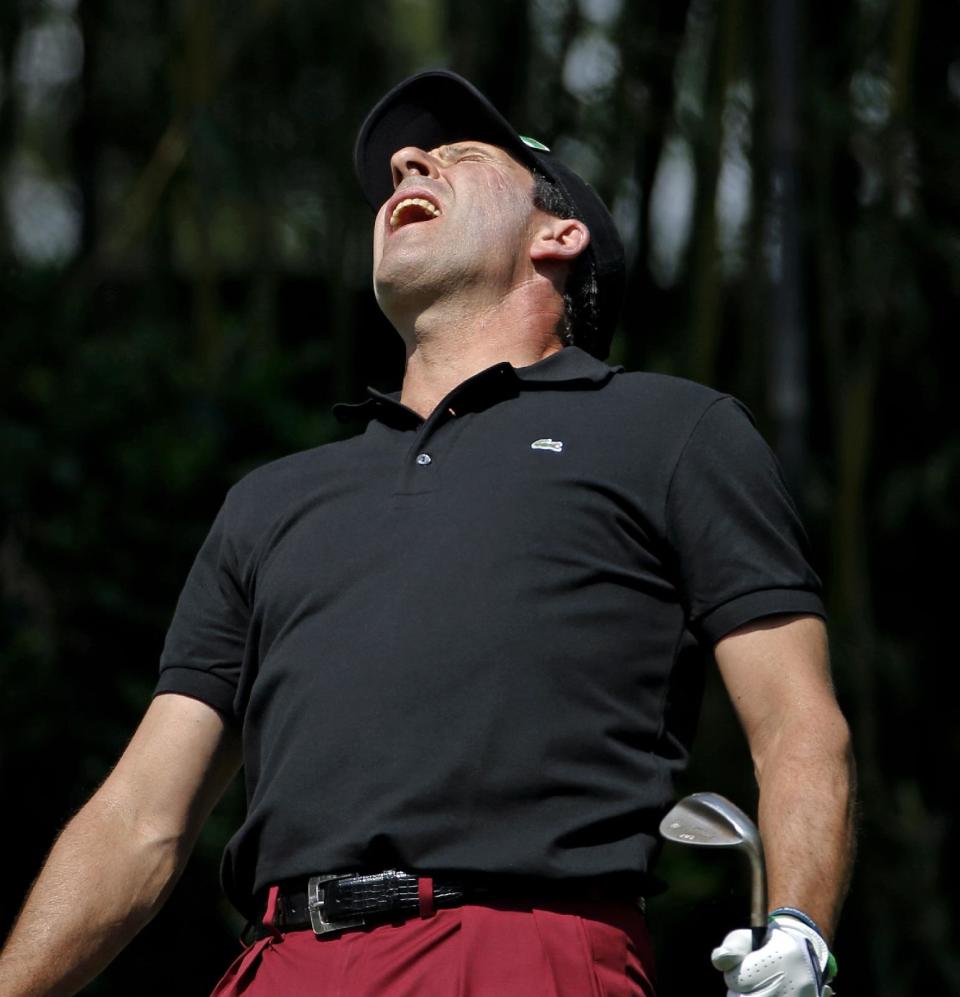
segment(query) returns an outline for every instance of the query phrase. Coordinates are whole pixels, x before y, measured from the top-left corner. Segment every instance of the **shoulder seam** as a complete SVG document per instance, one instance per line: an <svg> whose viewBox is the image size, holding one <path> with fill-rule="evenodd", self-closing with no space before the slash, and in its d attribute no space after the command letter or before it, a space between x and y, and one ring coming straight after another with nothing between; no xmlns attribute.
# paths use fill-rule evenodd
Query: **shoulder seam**
<svg viewBox="0 0 960 997"><path fill-rule="evenodd" d="M663 517L665 537L670 544L670 523L668 515L668 510L673 486L679 465L699 426L712 408L721 402L729 400L736 401L731 394L721 394L709 403L700 414L691 428L683 444L679 449L664 496Z"/></svg>

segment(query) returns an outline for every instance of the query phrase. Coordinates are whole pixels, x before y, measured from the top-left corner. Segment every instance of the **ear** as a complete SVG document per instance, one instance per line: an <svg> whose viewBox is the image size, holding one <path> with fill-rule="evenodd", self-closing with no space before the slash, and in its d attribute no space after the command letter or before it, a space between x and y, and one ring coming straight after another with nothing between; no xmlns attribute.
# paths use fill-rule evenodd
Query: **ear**
<svg viewBox="0 0 960 997"><path fill-rule="evenodd" d="M536 226L530 249L530 257L532 261L554 260L561 262L571 262L586 249L590 241L590 232L583 222L576 219L562 219L552 216L545 216Z"/></svg>

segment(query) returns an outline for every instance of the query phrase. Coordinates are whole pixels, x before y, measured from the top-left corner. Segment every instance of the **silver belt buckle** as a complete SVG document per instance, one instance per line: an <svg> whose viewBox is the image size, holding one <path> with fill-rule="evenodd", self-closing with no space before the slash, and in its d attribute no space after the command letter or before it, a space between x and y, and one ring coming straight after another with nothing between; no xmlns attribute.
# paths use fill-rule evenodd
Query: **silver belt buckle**
<svg viewBox="0 0 960 997"><path fill-rule="evenodd" d="M318 937L325 934L350 928L363 926L366 922L364 918L360 916L339 921L328 920L324 915L325 892L324 884L339 879L351 878L354 874L348 873L312 877L308 881L308 911L312 928L314 932Z"/></svg>

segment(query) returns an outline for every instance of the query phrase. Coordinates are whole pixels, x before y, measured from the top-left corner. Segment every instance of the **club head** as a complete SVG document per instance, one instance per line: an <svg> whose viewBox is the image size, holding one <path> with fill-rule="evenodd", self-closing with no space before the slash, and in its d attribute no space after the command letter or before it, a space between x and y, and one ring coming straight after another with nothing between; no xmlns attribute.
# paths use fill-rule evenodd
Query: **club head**
<svg viewBox="0 0 960 997"><path fill-rule="evenodd" d="M755 940L759 937L757 933L766 930L767 911L766 880L762 842L756 825L740 808L719 794L704 792L693 794L680 800L663 819L659 830L666 840L694 846L735 848L746 854L750 863L752 878L751 903L751 925L755 931Z"/></svg>
<svg viewBox="0 0 960 997"><path fill-rule="evenodd" d="M679 801L663 819L660 826L660 832L666 839L684 844L714 847L755 848L763 850L756 826L742 810L724 797L714 793L703 792L693 794Z"/></svg>

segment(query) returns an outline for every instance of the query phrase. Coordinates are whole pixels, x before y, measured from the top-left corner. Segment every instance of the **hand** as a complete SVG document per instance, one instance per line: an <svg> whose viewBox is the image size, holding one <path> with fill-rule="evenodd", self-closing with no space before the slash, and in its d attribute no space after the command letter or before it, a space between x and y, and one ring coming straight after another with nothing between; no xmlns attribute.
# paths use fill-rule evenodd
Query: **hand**
<svg viewBox="0 0 960 997"><path fill-rule="evenodd" d="M719 947L714 950L711 957L714 967L723 972L729 996L748 995L752 997L832 997L835 991L824 981L835 976L835 963L825 942L813 922L800 917L780 912L773 915L764 945L752 952L752 932L746 928L730 932Z"/></svg>

